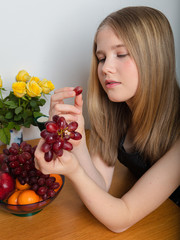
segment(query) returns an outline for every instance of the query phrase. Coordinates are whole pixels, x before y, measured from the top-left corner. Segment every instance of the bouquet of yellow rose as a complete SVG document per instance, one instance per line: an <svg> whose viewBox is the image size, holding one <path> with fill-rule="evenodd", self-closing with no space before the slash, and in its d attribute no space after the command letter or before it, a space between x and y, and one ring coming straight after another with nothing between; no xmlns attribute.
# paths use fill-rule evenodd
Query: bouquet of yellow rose
<svg viewBox="0 0 180 240"><path fill-rule="evenodd" d="M0 76L0 141L8 145L10 141L10 130L13 129L18 130L23 126L28 128L32 125L36 126L35 118L44 115L40 112L40 108L46 103L45 96L51 92L55 88L52 82L45 79L41 81L38 77L30 76L29 73L24 70L22 70L17 73L16 80L12 85L12 91L10 91L9 95L3 98L2 91L6 91L2 86L2 80Z"/></svg>

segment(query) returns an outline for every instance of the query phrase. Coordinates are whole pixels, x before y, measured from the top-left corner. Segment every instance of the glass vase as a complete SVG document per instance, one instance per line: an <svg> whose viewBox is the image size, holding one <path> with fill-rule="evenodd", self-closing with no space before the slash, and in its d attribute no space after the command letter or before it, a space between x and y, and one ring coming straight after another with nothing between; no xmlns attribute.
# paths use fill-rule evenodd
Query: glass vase
<svg viewBox="0 0 180 240"><path fill-rule="evenodd" d="M13 142L14 143L20 144L23 140L23 129L21 126L20 130L11 129L10 132L10 142L8 146L7 144L7 148L9 148Z"/></svg>

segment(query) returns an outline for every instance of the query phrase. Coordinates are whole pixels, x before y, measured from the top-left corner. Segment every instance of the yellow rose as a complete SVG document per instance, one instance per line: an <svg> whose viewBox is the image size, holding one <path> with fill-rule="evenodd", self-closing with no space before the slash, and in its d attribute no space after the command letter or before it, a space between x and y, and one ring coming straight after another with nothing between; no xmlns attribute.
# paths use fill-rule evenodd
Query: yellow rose
<svg viewBox="0 0 180 240"><path fill-rule="evenodd" d="M38 77L34 77L34 76L30 78L30 81L35 81L36 83L40 82L40 79Z"/></svg>
<svg viewBox="0 0 180 240"><path fill-rule="evenodd" d="M41 96L42 89L36 82L32 80L33 81L28 82L27 85L27 93L30 97L34 97Z"/></svg>
<svg viewBox="0 0 180 240"><path fill-rule="evenodd" d="M26 93L26 83L24 82L16 82L12 84L12 88L15 96L20 97L20 98L24 96Z"/></svg>
<svg viewBox="0 0 180 240"><path fill-rule="evenodd" d="M19 81L26 82L31 78L29 74L29 73L24 70L20 70L22 71L19 71L16 77L16 80Z"/></svg>
<svg viewBox="0 0 180 240"><path fill-rule="evenodd" d="M46 79L43 79L42 81L38 83L41 88L42 88L42 92L46 94L47 94L53 90L55 88L53 83L50 81Z"/></svg>
<svg viewBox="0 0 180 240"><path fill-rule="evenodd" d="M2 88L2 80L0 75L0 88Z"/></svg>

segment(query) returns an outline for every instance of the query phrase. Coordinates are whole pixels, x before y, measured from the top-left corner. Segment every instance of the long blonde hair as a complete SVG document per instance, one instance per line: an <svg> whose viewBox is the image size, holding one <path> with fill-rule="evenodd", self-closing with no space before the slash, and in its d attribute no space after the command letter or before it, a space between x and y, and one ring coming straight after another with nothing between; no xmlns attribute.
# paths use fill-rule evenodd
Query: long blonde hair
<svg viewBox="0 0 180 240"><path fill-rule="evenodd" d="M94 154L98 153L108 165L114 165L117 158L117 151L119 139L123 137L130 127L133 134L133 143L135 150L142 154L145 160L149 159L152 164L165 154L180 135L180 90L177 83L175 67L175 55L173 34L169 23L166 17L158 10L148 7L127 7L111 14L105 18L99 26L94 41L93 52L91 68L88 91L88 107L91 124L90 151ZM104 91L98 79L97 70L98 62L96 56L96 47L97 49L96 39L97 35L104 25L112 28L117 36L121 38L126 46L130 55L134 60L137 66L139 79L139 85L136 94L133 98L133 103L131 111L125 102L119 103L111 102Z"/></svg>

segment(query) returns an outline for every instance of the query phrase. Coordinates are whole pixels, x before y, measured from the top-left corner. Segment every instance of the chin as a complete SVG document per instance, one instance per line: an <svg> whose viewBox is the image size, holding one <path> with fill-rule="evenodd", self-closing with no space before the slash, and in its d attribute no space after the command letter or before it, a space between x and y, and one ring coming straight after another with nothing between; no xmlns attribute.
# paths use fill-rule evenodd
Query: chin
<svg viewBox="0 0 180 240"><path fill-rule="evenodd" d="M116 96L107 95L110 101L115 102L124 102L125 100L121 98L115 97Z"/></svg>

